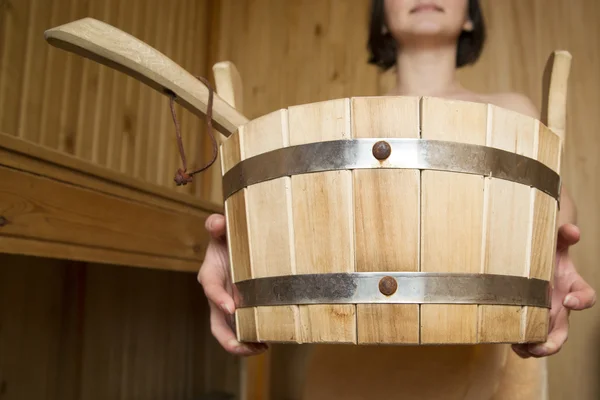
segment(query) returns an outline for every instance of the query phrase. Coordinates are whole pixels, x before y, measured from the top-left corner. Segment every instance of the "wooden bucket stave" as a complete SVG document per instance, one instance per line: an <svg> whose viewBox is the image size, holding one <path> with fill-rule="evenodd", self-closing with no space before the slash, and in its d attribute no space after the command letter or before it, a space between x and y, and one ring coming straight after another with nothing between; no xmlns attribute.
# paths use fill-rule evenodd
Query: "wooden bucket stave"
<svg viewBox="0 0 600 400"><path fill-rule="evenodd" d="M386 168L374 158L374 168L332 170L284 176L249 185L225 198L232 277L235 283L261 278L305 274L388 272L495 274L550 280L554 266L557 200L538 188L491 176L438 170L400 169ZM250 121L224 142L221 149L222 169L224 175L244 160L282 148L310 143L369 138L405 138L448 141L496 148L535 159L559 174L561 140L538 120L493 105L425 97L356 97L289 107ZM290 304L237 308L236 320L238 338L243 341L314 343L386 343L395 344L510 343L543 341L547 336L549 308L523 305L481 304L324 303L320 304Z"/></svg>

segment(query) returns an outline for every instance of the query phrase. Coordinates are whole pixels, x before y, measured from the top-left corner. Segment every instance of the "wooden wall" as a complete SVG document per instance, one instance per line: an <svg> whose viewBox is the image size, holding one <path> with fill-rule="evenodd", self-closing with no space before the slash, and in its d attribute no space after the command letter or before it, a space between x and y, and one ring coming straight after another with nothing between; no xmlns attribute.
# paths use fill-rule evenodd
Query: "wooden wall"
<svg viewBox="0 0 600 400"><path fill-rule="evenodd" d="M211 392L228 392L236 396L238 378L236 364L226 357L210 333L207 316L208 306L193 274L32 258L20 256L0 255L0 400L38 399L59 400L103 400L164 399L197 400Z"/></svg>
<svg viewBox="0 0 600 400"><path fill-rule="evenodd" d="M38 399L121 399L125 400L164 399L197 400L211 392L238 393L238 360L224 352L210 333L207 303L194 274L189 274L7 255L0 254L0 400ZM135 35L166 54L194 74L207 76L213 1L203 0L0 0L0 131L79 157L149 182L204 197L211 182L198 175L194 184L177 189L171 180L179 164L173 125L167 98L121 73L49 46L43 38L44 30L88 15L107 22ZM190 166L204 164L211 152L204 144L204 122L177 106Z"/></svg>
<svg viewBox="0 0 600 400"><path fill-rule="evenodd" d="M45 29L88 16L102 20L136 36L166 54L193 74L206 76L211 69L207 62L208 49L211 39L210 18L213 2L206 0L127 0L1 0L0 5L0 130L65 152L153 183L169 186L174 190L191 191L202 197L202 188L210 187L208 182L177 188L173 183L173 176L180 163L176 145L168 98L127 76L106 67L50 46L43 38ZM177 106L190 167L204 165L210 152L204 152L200 144L205 138L204 121ZM197 182L204 176L198 175Z"/></svg>
<svg viewBox="0 0 600 400"><path fill-rule="evenodd" d="M393 81L391 74L382 74L367 64L366 39L369 0L173 0L0 0L0 130L77 156L157 184L207 197L208 174L200 176L197 184L177 189L170 182L178 162L167 99L124 75L53 48L42 39L44 29L85 16L93 16L120 27L161 50L191 72L210 77L209 67L216 61L231 60L237 65L243 77L245 113L252 118L284 106L346 96L383 94ZM235 360L223 355L208 332L204 300L192 275L25 258L0 256L0 398L58 398L139 398L160 397L191 398L200 392L236 387ZM597 0L482 0L491 38L479 65L461 71L460 76L467 86L479 91L521 91L541 105L541 70L551 49L563 48L572 52L574 60L570 89L566 181L579 208L582 241L573 251L579 270L597 289L600 285L596 262L600 255L596 244L600 239L600 218L595 200L600 191L598 176L600 141L593 131L600 123L595 107L599 102L600 32L596 25L600 10ZM573 314L570 339L564 350L551 360L551 399L599 399L600 347L600 307L590 311ZM201 121L178 108L190 160L203 163L210 152ZM276 347L275 372L281 377L273 398L283 398L294 374L284 368L286 347ZM208 358L222 363L213 370L204 364ZM185 373L177 368L186 362Z"/></svg>
<svg viewBox="0 0 600 400"><path fill-rule="evenodd" d="M578 206L582 240L572 251L579 271L596 289L600 289L600 274L597 267L600 251L596 245L600 238L600 216L596 201L600 194L599 163L600 139L595 128L600 125L600 114L595 110L600 102L600 30L595 23L600 17L600 3L596 0L481 0L489 29L489 40L480 62L475 66L460 71L460 78L468 88L481 92L518 91L530 96L537 106L541 107L541 82L543 67L551 50L567 48L574 56L568 108L568 132L565 180ZM230 59L238 66L244 83L246 112L251 118L285 106L346 96L384 94L394 82L393 74L380 74L374 67L368 66L366 46L369 0L301 0L285 2L276 0L222 0L221 5L221 27L219 34L218 60ZM600 389L597 377L600 372L600 307L585 312L572 314L570 338L565 348L550 360L551 400L600 399ZM292 367L285 355L275 355L274 397L281 399L293 392L297 382L280 383L293 375L282 366ZM296 346L275 347L275 351L301 357Z"/></svg>

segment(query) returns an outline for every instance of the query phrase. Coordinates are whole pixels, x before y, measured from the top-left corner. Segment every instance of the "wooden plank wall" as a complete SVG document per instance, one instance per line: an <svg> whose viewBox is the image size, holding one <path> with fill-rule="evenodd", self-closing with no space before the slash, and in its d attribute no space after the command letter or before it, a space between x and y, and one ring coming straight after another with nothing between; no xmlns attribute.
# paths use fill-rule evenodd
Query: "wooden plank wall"
<svg viewBox="0 0 600 400"><path fill-rule="evenodd" d="M211 72L206 59L211 38L210 19L214 2L207 0L176 0L168 2L157 0L2 0L0 4L0 131L60 150L149 182L167 186L175 190L193 192L202 197L201 189L210 187L209 183L201 183L203 173L197 176L197 184L175 187L172 177L180 164L168 98L131 78L106 67L50 46L43 38L44 30L70 21L89 16L104 21L132 34L163 52L193 74L205 76ZM190 167L204 165L211 153L202 150L201 143L205 140L205 122L177 106Z"/></svg>
<svg viewBox="0 0 600 400"><path fill-rule="evenodd" d="M250 118L262 115L281 107L345 96L384 94L394 83L393 73L381 74L367 64L366 42L370 0L301 0L285 2L277 0L222 0L218 48L210 54L216 61L231 60L238 66L244 83L245 112ZM481 92L518 91L531 97L537 106L541 107L541 78L544 65L551 50L567 48L574 56L568 107L568 132L565 179L579 208L579 221L582 231L582 241L572 250L579 271L596 289L600 289L600 274L596 265L600 252L596 244L600 238L600 216L597 205L597 197L600 193L600 182L598 178L600 142L594 128L600 124L600 115L595 109L600 102L600 77L597 73L600 63L600 29L595 22L600 16L600 5L597 0L508 0L502 1L482 0L489 37L483 56L477 65L460 71L460 78L468 88ZM573 313L569 340L565 348L550 360L551 400L600 398L600 388L597 377L600 372L600 340L596 332L600 326L600 307L581 313ZM289 380L303 374L293 373L293 363L285 360L299 360L303 351L287 346L276 346L272 365L275 398L291 397L299 383Z"/></svg>
<svg viewBox="0 0 600 400"><path fill-rule="evenodd" d="M255 117L285 106L346 96L384 94L394 78L366 64L366 38L369 0L252 0L180 0L169 2L154 0L111 1L91 0L0 0L0 130L31 140L161 185L171 185L171 176L178 163L167 99L131 79L105 68L48 46L43 39L43 29L81 17L94 16L122 28L163 51L193 73L207 75L213 62L229 59L239 67L244 84L246 115ZM582 241L573 251L579 271L596 287L600 286L600 276L595 265L600 253L595 244L600 238L600 219L595 200L600 191L597 175L600 141L594 132L600 118L594 107L599 103L598 77L600 33L595 22L600 16L600 5L594 0L570 2L563 0L482 0L491 37L479 65L461 71L461 79L472 89L484 91L522 91L541 105L541 71L551 49L567 48L574 56L569 102L569 120L565 177L579 207ZM35 337L18 343L20 351L32 355L31 343L55 343L64 332L74 338L73 328L48 319L48 309L60 316L74 314L72 302L60 300L71 266L60 262L1 256L2 282L12 282L10 293L3 289L0 339L2 355L26 329ZM600 308L572 315L571 337L565 349L550 361L551 400L600 398L597 376L600 371L600 346L596 332L600 324ZM161 274L147 280L137 275L125 276L116 269L95 265L103 296L88 301L94 315L109 317L115 308L136 300L134 291L120 301L107 298L106 291L123 280L131 290L145 291L146 299L157 293L164 300L169 286ZM188 158L204 161L210 152L202 135L204 122L178 109L188 148ZM79 347L36 351L37 379L49 379L42 368L53 365L65 352L76 360L89 343L83 335ZM103 349L114 345L114 355L124 357L125 368L133 368L141 350L126 343L132 338L122 333L103 336ZM172 339L161 330L149 329L147 324L130 322L131 332L146 333L157 363L163 362L156 348ZM144 393L134 378L128 378L125 389L115 372L107 369L105 378L126 398L132 389ZM86 371L67 363L54 372L67 381ZM200 177L199 184L172 190L187 190L203 196L210 183ZM291 369L277 368L286 358L277 345L274 371L292 377ZM167 322L141 303L131 309L154 314L151 327ZM181 293L190 300L197 294L197 285L193 284ZM275 394L284 392L297 383L277 386ZM63 389L81 391L88 381L79 376L78 389ZM141 375L139 379L147 383L157 375ZM5 396L12 382L3 377ZM0 364L1 374L5 378L8 364ZM9 316L16 333L6 329ZM6 304L22 307L8 313ZM57 391L59 398L77 398ZM124 329L117 320L112 328ZM29 300L37 305L28 311ZM204 382L211 383L210 375L205 375Z"/></svg>
<svg viewBox="0 0 600 400"><path fill-rule="evenodd" d="M238 387L238 360L224 352L210 333L207 303L194 274L190 274L15 256L0 255L0 397L4 400L29 399L197 399L210 392L229 392L235 395ZM64 152L146 181L203 197L211 183L199 175L194 185L176 188L171 179L179 164L173 127L167 98L132 79L108 68L49 46L42 37L45 29L87 16L103 20L137 36L166 54L192 73L207 76L209 69L207 54L211 36L210 17L217 3L207 0L0 0L0 131ZM190 166L206 162L210 153L199 146L204 140L204 122L177 106Z"/></svg>
<svg viewBox="0 0 600 400"><path fill-rule="evenodd" d="M18 256L0 255L0 398L4 400L31 399L68 400L100 400L169 399L196 400L211 392L228 392L236 396L238 384L237 360L226 356L211 334L208 322L208 305L193 274L33 258Z"/></svg>

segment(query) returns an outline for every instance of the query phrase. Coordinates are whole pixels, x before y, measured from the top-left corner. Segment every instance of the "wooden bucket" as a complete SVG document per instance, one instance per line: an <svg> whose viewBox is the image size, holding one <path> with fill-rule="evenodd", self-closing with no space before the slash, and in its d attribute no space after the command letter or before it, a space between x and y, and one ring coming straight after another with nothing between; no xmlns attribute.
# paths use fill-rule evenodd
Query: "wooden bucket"
<svg viewBox="0 0 600 400"><path fill-rule="evenodd" d="M355 97L294 106L255 119L242 126L220 146L232 278L238 289L236 319L238 340L255 342L436 344L538 342L547 339L551 280L555 258L556 222L560 183L561 139L539 120L493 105L428 97Z"/></svg>
<svg viewBox="0 0 600 400"><path fill-rule="evenodd" d="M365 97L347 98L289 107L250 121L218 95L212 99L206 86L167 57L129 34L99 21L86 18L44 32L49 43L123 71L163 93L203 117L211 106L211 122L227 137L220 149L231 274L235 285L237 337L250 342L438 344L467 343L516 343L545 341L548 332L550 299L555 255L561 160L564 140L566 90L571 58L567 52L554 52L547 65L542 121L492 105L427 97Z"/></svg>

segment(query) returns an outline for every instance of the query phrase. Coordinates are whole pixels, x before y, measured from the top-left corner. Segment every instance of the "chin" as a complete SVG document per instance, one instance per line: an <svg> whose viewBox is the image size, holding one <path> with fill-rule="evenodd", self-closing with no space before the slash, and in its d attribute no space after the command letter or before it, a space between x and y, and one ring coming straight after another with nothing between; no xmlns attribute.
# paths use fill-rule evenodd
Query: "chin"
<svg viewBox="0 0 600 400"><path fill-rule="evenodd" d="M432 21L424 21L414 25L410 31L410 33L415 36L424 35L428 36L433 35L440 34L444 33L445 29L437 23Z"/></svg>

